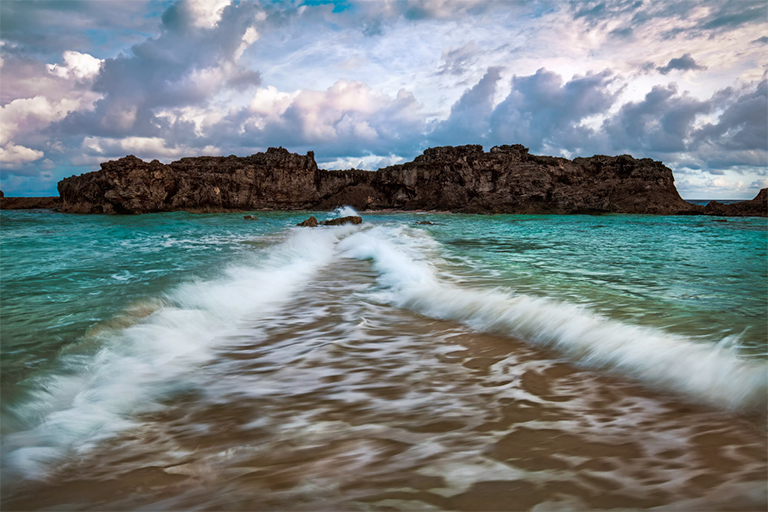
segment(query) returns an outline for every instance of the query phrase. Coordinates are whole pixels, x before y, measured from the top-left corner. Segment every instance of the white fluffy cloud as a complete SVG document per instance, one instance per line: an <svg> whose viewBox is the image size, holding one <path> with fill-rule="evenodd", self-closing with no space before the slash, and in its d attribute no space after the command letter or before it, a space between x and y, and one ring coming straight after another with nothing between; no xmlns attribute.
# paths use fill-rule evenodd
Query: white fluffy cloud
<svg viewBox="0 0 768 512"><path fill-rule="evenodd" d="M34 161L43 158L44 152L9 143L2 147L0 147L0 162L7 164L17 164Z"/></svg>
<svg viewBox="0 0 768 512"><path fill-rule="evenodd" d="M63 98L57 101L53 101L43 96L36 96L32 98L17 99L2 107L0 118L0 144L5 144L17 137L20 133L40 130L54 122L64 119L66 115L82 107L88 108L97 96L92 94L73 98Z"/></svg>
<svg viewBox="0 0 768 512"><path fill-rule="evenodd" d="M420 135L424 127L419 104L411 93L401 90L393 97L373 89L365 83L341 79L325 90L301 90L288 93L279 91L273 87L259 89L251 100L241 130L245 135L265 144L280 144L280 140L286 141L293 146L324 146L329 156L353 155L357 157L367 154L389 154L395 149L401 139Z"/></svg>
<svg viewBox="0 0 768 512"><path fill-rule="evenodd" d="M157 137L131 137L121 138L95 137L86 137L82 142L83 155L77 157L75 161L85 165L94 165L109 159L119 158L128 154L132 154L144 160L151 160L156 159L167 162L186 156L193 152L201 151L204 155L216 156L222 152L214 146L207 146L199 149L194 149L184 145L169 145L164 139Z"/></svg>
<svg viewBox="0 0 768 512"><path fill-rule="evenodd" d="M49 72L64 79L72 77L79 80L94 78L101 68L104 60L98 59L90 55L74 51L66 51L62 54L66 65L54 64L49 64L46 66Z"/></svg>
<svg viewBox="0 0 768 512"><path fill-rule="evenodd" d="M221 19L223 10L231 4L231 0L187 0L191 11L193 15L194 24L199 27L206 28L211 28L217 25Z"/></svg>

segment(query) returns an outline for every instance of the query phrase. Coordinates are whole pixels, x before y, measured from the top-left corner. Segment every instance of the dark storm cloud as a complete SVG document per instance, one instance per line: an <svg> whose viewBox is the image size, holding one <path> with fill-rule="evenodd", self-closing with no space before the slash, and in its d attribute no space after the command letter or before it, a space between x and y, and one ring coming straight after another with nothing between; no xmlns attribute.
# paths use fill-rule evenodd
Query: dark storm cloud
<svg viewBox="0 0 768 512"><path fill-rule="evenodd" d="M760 44L763 45L768 44L768 36L763 36L759 38L752 41L752 43L756 44Z"/></svg>
<svg viewBox="0 0 768 512"><path fill-rule="evenodd" d="M259 74L235 64L233 56L242 42L243 35L254 21L255 7L251 2L228 6L223 12L219 24L209 30L195 27L193 16L187 4L180 2L172 6L163 13L160 35L133 46L130 53L106 60L93 85L93 90L105 96L96 103L95 111L73 114L60 125L64 132L116 137L123 136L166 136L172 129L168 122L156 115L158 110L190 106L204 106L217 93L228 85L241 89L260 84ZM188 133L188 125L175 128Z"/></svg>
<svg viewBox="0 0 768 512"><path fill-rule="evenodd" d="M487 136L490 126L490 118L493 111L493 101L497 83L500 78L501 67L491 67L476 85L464 92L460 99L452 107L449 117L438 124L430 134L430 142L434 144L451 144L457 141L466 141L462 143L476 143Z"/></svg>
<svg viewBox="0 0 768 512"><path fill-rule="evenodd" d="M660 153L682 152L687 150L687 139L691 133L693 122L697 115L709 112L712 108L710 102L702 102L685 95L679 95L675 83L668 86L656 86L640 101L627 103L611 118L605 121L601 131L607 139L608 146L615 151L624 151Z"/></svg>
<svg viewBox="0 0 768 512"><path fill-rule="evenodd" d="M433 145L448 145L472 143L507 144L521 143L536 151L542 151L546 147L570 150L589 150L598 147L593 131L581 124L585 118L608 111L616 99L617 92L611 92L608 87L614 82L613 74L608 70L576 77L566 82L556 73L541 69L533 75L512 77L511 90L507 97L494 108L493 103L500 75L500 68L489 68L483 78L475 85L467 90L453 106L447 119L434 125L428 136L428 144Z"/></svg>
<svg viewBox="0 0 768 512"><path fill-rule="evenodd" d="M510 94L495 107L491 106L499 78L498 71L490 69L481 81L466 91L453 107L448 119L436 125L427 138L430 145L476 143L505 144L522 143L535 152L556 152L562 149L581 156L596 154L623 154L660 159L668 163L680 160L690 169L705 168L715 174L722 173L721 168L768 166L768 80L737 90L729 88L717 92L707 99L701 100L680 92L675 84L655 87L640 100L623 104L615 113L610 113L618 97L618 91L611 92L615 78L610 71L589 74L566 82L556 73L541 69L531 76L513 76ZM583 121L594 115L606 116L598 130L586 126ZM702 116L715 114L716 121L701 124Z"/></svg>
<svg viewBox="0 0 768 512"><path fill-rule="evenodd" d="M520 142L536 150L541 149L545 144L556 145L563 149L573 150L590 144L591 130L580 125L584 118L607 111L616 99L616 94L609 91L608 87L614 80L609 70L575 78L565 83L560 75L540 68L534 75L512 78L512 91L496 108L491 117L491 139L496 143Z"/></svg>
<svg viewBox="0 0 768 512"><path fill-rule="evenodd" d="M768 112L768 81L762 80L753 91L735 91L730 88L720 92L718 96L721 100L720 108L725 108L716 123L709 123L703 126L694 133L694 137L697 143L705 143L725 151L752 152L756 155L763 155L756 161L761 163L755 165L768 165L764 153L768 151L768 121L766 113Z"/></svg>
<svg viewBox="0 0 768 512"><path fill-rule="evenodd" d="M688 52L681 57L671 59L666 66L658 67L657 70L661 73L666 75L667 74L674 70L686 71L699 70L707 70L706 66L698 65Z"/></svg>

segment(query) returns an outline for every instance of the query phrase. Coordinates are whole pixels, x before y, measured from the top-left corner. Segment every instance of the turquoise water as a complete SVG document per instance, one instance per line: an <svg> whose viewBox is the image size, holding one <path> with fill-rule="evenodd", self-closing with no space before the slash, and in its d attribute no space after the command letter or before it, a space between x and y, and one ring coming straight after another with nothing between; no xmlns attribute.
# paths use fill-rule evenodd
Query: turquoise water
<svg viewBox="0 0 768 512"><path fill-rule="evenodd" d="M652 390L669 390L686 400L724 411L764 410L768 348L768 220L760 218L625 216L557 216L364 213L363 227L294 228L309 213L257 212L258 220L245 222L242 214L190 214L183 212L135 216L82 216L43 211L2 211L0 257L3 464L5 473L21 479L51 472L72 453L86 453L142 424L142 415L163 409L168 398L208 389L226 373L220 340L259 338L266 327L280 324L280 311L307 302L306 320L325 317L343 301L387 317L406 311L455 325L452 329L509 337L534 347L542 347L576 365L626 378ZM370 312L348 320L352 326L375 322ZM327 291L317 283L330 281ZM280 364L292 365L293 355ZM381 320L384 335L388 320Z"/></svg>

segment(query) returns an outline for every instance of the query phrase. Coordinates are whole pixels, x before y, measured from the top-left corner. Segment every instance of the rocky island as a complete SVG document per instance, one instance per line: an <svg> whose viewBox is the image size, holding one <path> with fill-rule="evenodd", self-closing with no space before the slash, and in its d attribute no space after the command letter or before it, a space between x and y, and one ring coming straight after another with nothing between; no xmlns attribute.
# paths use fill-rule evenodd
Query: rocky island
<svg viewBox="0 0 768 512"><path fill-rule="evenodd" d="M432 210L471 213L555 214L596 213L739 215L768 215L768 196L765 189L754 200L728 205L713 202L706 206L692 205L681 198L675 186L672 171L660 162L649 159L636 159L628 155L568 159L533 155L523 145L502 145L485 152L480 145L429 148L411 162L371 171L357 170L329 171L318 168L312 151L302 156L277 147L246 157L192 157L165 164L156 160L146 162L132 155L101 164L101 170L63 179L58 185L62 211L74 213L115 213L130 214L184 210L196 212L247 211L262 209L287 210L329 210L345 204L359 210Z"/></svg>

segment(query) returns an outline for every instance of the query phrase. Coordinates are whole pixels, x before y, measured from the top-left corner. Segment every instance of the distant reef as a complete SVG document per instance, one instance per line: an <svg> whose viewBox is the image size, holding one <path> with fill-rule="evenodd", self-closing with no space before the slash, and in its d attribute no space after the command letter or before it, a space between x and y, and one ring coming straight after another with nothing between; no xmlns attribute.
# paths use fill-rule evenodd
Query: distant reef
<svg viewBox="0 0 768 512"><path fill-rule="evenodd" d="M19 209L57 209L61 207L62 203L62 199L59 197L4 197L0 190L0 209L12 210Z"/></svg>
<svg viewBox="0 0 768 512"><path fill-rule="evenodd" d="M358 210L429 210L471 213L560 214L585 213L679 214L741 216L768 215L765 188L754 200L728 205L713 202L706 206L693 205L682 199L675 188L672 171L660 162L623 155L569 159L531 155L523 145L501 145L485 153L481 145L430 148L410 162L373 171L356 170L329 171L318 168L312 151L302 156L277 147L246 157L205 157L183 158L173 163L145 162L131 155L118 160L102 163L99 171L63 179L58 185L62 212L130 214L184 210L197 212L246 211L262 209L283 210L329 210L346 204Z"/></svg>

